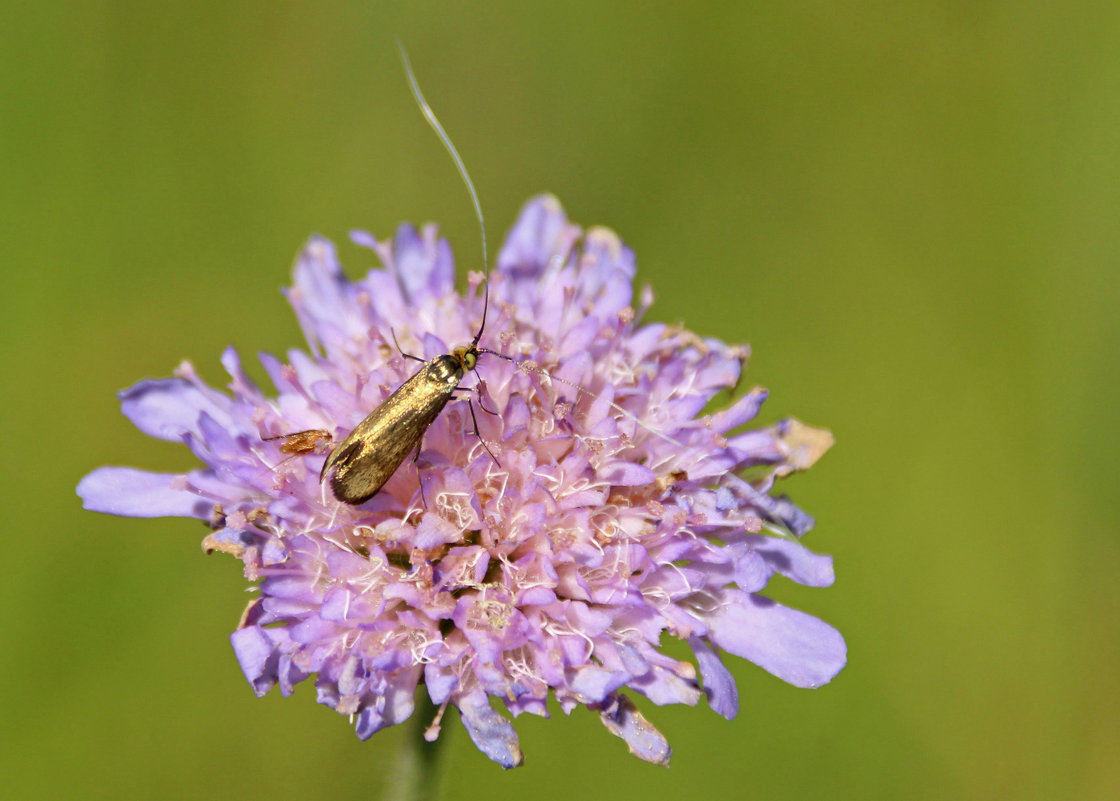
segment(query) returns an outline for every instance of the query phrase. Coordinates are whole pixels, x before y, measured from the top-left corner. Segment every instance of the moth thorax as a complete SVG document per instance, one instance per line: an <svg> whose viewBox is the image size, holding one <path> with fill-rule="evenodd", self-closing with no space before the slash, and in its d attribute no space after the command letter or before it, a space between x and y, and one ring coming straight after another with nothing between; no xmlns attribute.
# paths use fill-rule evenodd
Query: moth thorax
<svg viewBox="0 0 1120 801"><path fill-rule="evenodd" d="M451 354L440 356L429 363L429 374L436 382L445 384L452 388L458 385L464 374L463 360L456 351Z"/></svg>

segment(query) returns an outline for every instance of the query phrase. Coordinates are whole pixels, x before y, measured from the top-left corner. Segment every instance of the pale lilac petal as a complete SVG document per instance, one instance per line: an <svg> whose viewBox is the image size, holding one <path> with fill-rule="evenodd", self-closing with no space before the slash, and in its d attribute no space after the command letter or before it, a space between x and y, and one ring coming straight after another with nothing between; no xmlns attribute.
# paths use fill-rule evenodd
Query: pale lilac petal
<svg viewBox="0 0 1120 801"><path fill-rule="evenodd" d="M415 540L416 546L425 549L432 549L444 544L450 544L456 542L461 538L462 532L460 528L444 518L433 515L426 515L421 521L416 530Z"/></svg>
<svg viewBox="0 0 1120 801"><path fill-rule="evenodd" d="M430 663L425 666L424 674L425 684L430 698L433 704L440 705L447 701L458 684L458 676L453 672L444 670L434 663Z"/></svg>
<svg viewBox="0 0 1120 801"><path fill-rule="evenodd" d="M628 686L645 696L656 705L681 704L693 706L698 703L701 693L694 678L684 678L669 670L657 667L629 681Z"/></svg>
<svg viewBox="0 0 1120 801"><path fill-rule="evenodd" d="M233 632L230 637L238 661L247 679L258 696L263 696L277 683L281 648L288 639L286 633L281 630L265 630L255 626L251 626Z"/></svg>
<svg viewBox="0 0 1120 801"><path fill-rule="evenodd" d="M586 233L580 263L585 272L581 282L581 295L591 303L590 314L603 320L616 314L631 302L633 291L633 278L636 272L636 261L633 251L624 245L614 232L601 228L593 228Z"/></svg>
<svg viewBox="0 0 1120 801"><path fill-rule="evenodd" d="M755 418L768 395L766 389L756 388L746 394L729 407L712 415L712 428L717 431L726 433Z"/></svg>
<svg viewBox="0 0 1120 801"><path fill-rule="evenodd" d="M601 472L604 479L613 485L622 486L639 486L652 483L657 477L653 471L644 465L618 460L603 468Z"/></svg>
<svg viewBox="0 0 1120 801"><path fill-rule="evenodd" d="M410 717L414 710L414 699L419 669L414 669L397 676L377 692L377 702L373 705L364 707L358 716L355 726L356 735L361 739L366 739L381 729L401 723Z"/></svg>
<svg viewBox="0 0 1120 801"><path fill-rule="evenodd" d="M299 293L301 305L316 322L331 319L348 301L351 286L343 273L335 247L329 240L316 236L309 240L299 255L294 270L294 291Z"/></svg>
<svg viewBox="0 0 1120 801"><path fill-rule="evenodd" d="M762 492L736 476L730 475L725 477L727 486L738 499L747 503L770 520L783 526L795 535L800 536L812 529L815 522L812 517L802 511L784 496L775 497Z"/></svg>
<svg viewBox="0 0 1120 801"><path fill-rule="evenodd" d="M603 700L621 686L630 677L626 674L604 669L594 665L586 665L577 670L573 671L568 683L570 688L583 703L596 703Z"/></svg>
<svg viewBox="0 0 1120 801"><path fill-rule="evenodd" d="M520 281L529 281L537 277L556 256L565 256L578 235L578 229L569 224L567 216L559 202L553 196L540 196L526 203L499 253L497 260L497 270Z"/></svg>
<svg viewBox="0 0 1120 801"><path fill-rule="evenodd" d="M409 224L401 224L393 241L394 271L401 281L406 297L414 304L418 304L429 298L442 296L451 290L454 282L454 273L450 248L446 240L437 238L434 226L426 226L421 233Z"/></svg>
<svg viewBox="0 0 1120 801"><path fill-rule="evenodd" d="M645 761L662 766L668 766L671 755L671 750L665 737L644 718L627 697L618 695L601 710L601 720L609 731L625 741L631 754Z"/></svg>
<svg viewBox="0 0 1120 801"><path fill-rule="evenodd" d="M477 692L460 698L459 709L464 724L474 744L490 759L507 769L520 765L523 760L518 738L511 723L492 708L486 695L482 693Z"/></svg>
<svg viewBox="0 0 1120 801"><path fill-rule="evenodd" d="M312 237L301 251L294 270L294 285L287 293L308 342L314 348L322 344L332 345L347 338L361 336L365 325L357 314L352 300L354 293L352 286L343 274L334 245L322 237Z"/></svg>
<svg viewBox="0 0 1120 801"><path fill-rule="evenodd" d="M730 721L739 713L738 689L735 680L717 655L702 638L694 637L689 639L689 643L693 650L700 668L705 693L713 710Z"/></svg>
<svg viewBox="0 0 1120 801"><path fill-rule="evenodd" d="M254 383L244 372L239 354L235 348L227 346L221 357L221 363L232 379L231 388L238 397L248 397L254 400L260 399L260 391Z"/></svg>
<svg viewBox="0 0 1120 801"><path fill-rule="evenodd" d="M153 473L125 467L102 467L85 476L78 484L77 493L83 500L83 507L89 510L110 514L131 517L189 517L208 519L213 511L213 503L184 488L182 475Z"/></svg>
<svg viewBox="0 0 1120 801"><path fill-rule="evenodd" d="M835 581L832 557L814 554L798 542L757 535L746 535L743 539L763 558L772 570L802 585L817 587L828 587Z"/></svg>
<svg viewBox="0 0 1120 801"><path fill-rule="evenodd" d="M358 229L354 229L349 232L349 236L352 242L358 246L368 248L376 252L379 244L376 238L372 234L367 231Z"/></svg>
<svg viewBox="0 0 1120 801"><path fill-rule="evenodd" d="M179 441L188 433L199 437L199 420L204 411L224 425L230 425L228 409L219 406L209 397L188 381L180 378L169 378L143 381L119 394L123 413L145 434L164 440Z"/></svg>
<svg viewBox="0 0 1120 801"><path fill-rule="evenodd" d="M789 683L799 687L814 688L829 682L846 664L846 644L837 630L822 621L804 613L784 606L764 597L728 589L723 591L718 607L712 612L702 615L708 624L710 640L724 650L751 661Z"/></svg>

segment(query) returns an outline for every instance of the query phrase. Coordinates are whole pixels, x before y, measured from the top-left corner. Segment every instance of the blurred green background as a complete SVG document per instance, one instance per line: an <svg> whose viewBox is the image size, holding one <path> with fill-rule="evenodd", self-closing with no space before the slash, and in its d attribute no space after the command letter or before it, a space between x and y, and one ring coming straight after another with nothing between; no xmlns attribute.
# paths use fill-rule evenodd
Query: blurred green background
<svg viewBox="0 0 1120 801"><path fill-rule="evenodd" d="M789 415L833 429L839 444L815 469L785 487L819 522L806 544L836 557L837 586L813 591L775 581L773 595L836 624L849 640L850 666L823 690L796 690L742 661L728 660L741 685L742 713L729 724L705 707L646 710L675 747L668 771L640 763L588 713L518 721L527 764L506 775L474 749L457 722L450 726L445 799L702 798L705 793L764 799L1120 798L1120 603L1116 481L1120 224L1120 6L1114 3L979 2L609 3L6 2L0 40L0 200L5 506L0 673L0 770L6 798L378 798L396 757L398 731L358 743L345 719L316 704L310 683L288 698L254 699L226 640L247 598L237 560L199 553L204 528L188 520L124 520L82 512L73 487L101 463L187 470L187 449L145 439L119 413L114 392L190 359L216 383L222 347L279 353L303 341L280 292L300 243L315 231L337 240L352 276L370 264L344 237L357 226L387 237L401 220L440 222L465 266L477 268L475 221L457 175L409 97L392 36L406 42L422 85L473 173L496 244L528 196L554 191L577 223L611 225L638 253L641 277L660 297L651 316L755 348L745 383L770 387L765 421Z"/></svg>

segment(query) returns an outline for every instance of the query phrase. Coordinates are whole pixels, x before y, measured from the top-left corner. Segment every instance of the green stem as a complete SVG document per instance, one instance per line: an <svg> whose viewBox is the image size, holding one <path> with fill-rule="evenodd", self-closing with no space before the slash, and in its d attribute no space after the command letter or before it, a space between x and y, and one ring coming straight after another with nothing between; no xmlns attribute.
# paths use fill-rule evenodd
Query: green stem
<svg viewBox="0 0 1120 801"><path fill-rule="evenodd" d="M417 692L415 710L407 723L394 777L386 790L385 801L435 801L438 797L439 777L439 757L444 736L429 744L423 737L425 731L431 724L438 709L430 701L426 688L420 687Z"/></svg>

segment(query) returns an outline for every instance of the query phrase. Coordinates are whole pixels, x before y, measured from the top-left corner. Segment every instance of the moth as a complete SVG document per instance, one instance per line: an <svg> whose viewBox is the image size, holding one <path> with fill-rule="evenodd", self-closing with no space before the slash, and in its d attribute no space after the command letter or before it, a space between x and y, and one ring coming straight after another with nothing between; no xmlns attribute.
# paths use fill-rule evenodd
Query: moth
<svg viewBox="0 0 1120 801"><path fill-rule="evenodd" d="M480 351L477 346L482 328L468 346L455 348L451 353L434 358L406 381L352 430L328 455L320 475L321 482L329 476L331 489L337 500L354 505L363 503L377 493L395 472L408 454L419 447L424 434L450 400L466 372L475 368Z"/></svg>
<svg viewBox="0 0 1120 801"><path fill-rule="evenodd" d="M487 276L482 321L470 344L456 348L427 362L414 356L402 355L425 364L379 405L330 451L320 472L320 481L329 481L332 493L338 500L351 505L360 505L375 495L396 471L411 452L418 451L425 433L452 398L465 374L475 368L479 355L488 351L477 346L484 330L488 306L488 262L483 217L474 186L457 151L422 94L402 45L400 52L412 93L425 118L441 140L457 166L473 201L481 232L483 265ZM281 451L292 454L312 453L331 437L329 432L317 429L285 435Z"/></svg>

